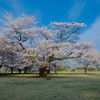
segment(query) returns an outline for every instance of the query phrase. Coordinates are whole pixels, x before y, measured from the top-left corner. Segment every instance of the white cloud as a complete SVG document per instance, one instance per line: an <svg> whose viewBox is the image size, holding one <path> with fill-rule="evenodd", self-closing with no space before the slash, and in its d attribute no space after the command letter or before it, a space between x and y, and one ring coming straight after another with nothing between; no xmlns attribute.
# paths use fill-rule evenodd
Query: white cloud
<svg viewBox="0 0 100 100"><path fill-rule="evenodd" d="M68 10L68 16L69 14L68 20L72 19L73 20L74 20L81 14L83 9L84 9L85 1L75 1L71 9Z"/></svg>
<svg viewBox="0 0 100 100"><path fill-rule="evenodd" d="M93 46L99 50L100 50L100 17L98 17L93 23L90 28L86 30L82 36L82 40L85 42L87 42L91 41L95 42L95 46Z"/></svg>

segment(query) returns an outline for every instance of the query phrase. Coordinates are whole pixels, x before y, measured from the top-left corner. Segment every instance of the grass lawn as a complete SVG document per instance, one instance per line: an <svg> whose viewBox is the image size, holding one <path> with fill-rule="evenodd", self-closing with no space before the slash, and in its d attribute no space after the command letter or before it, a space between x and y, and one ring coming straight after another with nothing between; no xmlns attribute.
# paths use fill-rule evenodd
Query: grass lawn
<svg viewBox="0 0 100 100"><path fill-rule="evenodd" d="M52 74L48 76L64 76L67 78L51 78L51 80L46 80L43 78L26 78L8 77L0 77L0 100L100 100L100 74L96 74L92 73L94 74L86 74L88 75L81 74L77 74L73 75L57 74L58 75ZM27 75L29 75L28 73Z"/></svg>

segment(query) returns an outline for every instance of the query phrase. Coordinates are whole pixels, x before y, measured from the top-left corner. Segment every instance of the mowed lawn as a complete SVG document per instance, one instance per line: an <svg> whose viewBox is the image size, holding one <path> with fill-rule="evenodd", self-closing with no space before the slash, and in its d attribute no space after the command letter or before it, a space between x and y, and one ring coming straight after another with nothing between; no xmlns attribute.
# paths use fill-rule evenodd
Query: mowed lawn
<svg viewBox="0 0 100 100"><path fill-rule="evenodd" d="M29 78L7 77L0 77L0 100L100 100L100 74L93 74L95 73L87 75L80 74L70 75L58 75L60 74L55 75L51 74L50 76L64 76L67 78L52 78L49 80L44 79L46 78Z"/></svg>

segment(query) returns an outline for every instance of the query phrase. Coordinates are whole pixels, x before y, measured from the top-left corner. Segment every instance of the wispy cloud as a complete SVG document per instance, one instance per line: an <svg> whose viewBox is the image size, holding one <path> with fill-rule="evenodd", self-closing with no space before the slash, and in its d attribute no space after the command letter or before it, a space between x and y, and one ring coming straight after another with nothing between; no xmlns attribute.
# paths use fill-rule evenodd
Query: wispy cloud
<svg viewBox="0 0 100 100"><path fill-rule="evenodd" d="M7 8L6 6L7 9L6 9L8 12L8 7L10 11L15 13L16 15L20 13L22 13L23 9L24 10L22 5L19 0L4 0L2 1L6 4Z"/></svg>
<svg viewBox="0 0 100 100"><path fill-rule="evenodd" d="M98 17L93 23L90 28L86 30L82 36L82 40L86 42L92 41L95 42L95 46L93 46L99 50L100 50L100 17Z"/></svg>
<svg viewBox="0 0 100 100"><path fill-rule="evenodd" d="M17 15L17 18L20 14L21 16L21 12L22 14L24 10L22 5L19 0L0 0L3 4L4 5L0 6L0 9L2 9L0 12L0 19L4 21L6 21L6 18L3 16L6 14L6 10L9 14L9 12L12 12L14 18L16 18ZM2 26L4 26L2 22L0 20L0 26L4 27Z"/></svg>
<svg viewBox="0 0 100 100"><path fill-rule="evenodd" d="M42 13L39 9L35 9L34 12L35 16L37 19L37 20L41 21L42 20L42 16L43 12Z"/></svg>
<svg viewBox="0 0 100 100"><path fill-rule="evenodd" d="M97 0L96 2L97 4L100 0Z"/></svg>
<svg viewBox="0 0 100 100"><path fill-rule="evenodd" d="M72 19L73 20L74 20L81 14L83 9L84 9L85 1L77 1L77 0L73 3L72 7L68 10L68 16L69 14L68 20Z"/></svg>

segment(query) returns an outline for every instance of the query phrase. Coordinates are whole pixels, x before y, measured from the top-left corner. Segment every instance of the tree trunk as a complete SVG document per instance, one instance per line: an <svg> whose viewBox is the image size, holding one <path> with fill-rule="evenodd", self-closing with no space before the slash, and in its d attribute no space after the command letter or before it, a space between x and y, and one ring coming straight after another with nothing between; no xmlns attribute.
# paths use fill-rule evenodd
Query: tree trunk
<svg viewBox="0 0 100 100"><path fill-rule="evenodd" d="M11 74L13 74L13 68L11 68Z"/></svg>
<svg viewBox="0 0 100 100"><path fill-rule="evenodd" d="M50 74L50 70L51 69L47 70L47 74Z"/></svg>
<svg viewBox="0 0 100 100"><path fill-rule="evenodd" d="M26 66L24 69L24 74L26 74L27 70Z"/></svg>
<svg viewBox="0 0 100 100"><path fill-rule="evenodd" d="M85 74L88 74L86 73L87 69L87 68L85 68Z"/></svg>
<svg viewBox="0 0 100 100"><path fill-rule="evenodd" d="M57 74L57 68L55 68L55 74Z"/></svg>
<svg viewBox="0 0 100 100"><path fill-rule="evenodd" d="M20 75L21 73L21 69L18 69L19 73Z"/></svg>
<svg viewBox="0 0 100 100"><path fill-rule="evenodd" d="M1 67L0 69L0 75L1 73Z"/></svg>
<svg viewBox="0 0 100 100"><path fill-rule="evenodd" d="M85 73L86 74L87 74L86 70L87 71L88 64L84 67Z"/></svg>
<svg viewBox="0 0 100 100"><path fill-rule="evenodd" d="M50 74L50 65L49 68L46 70L47 74Z"/></svg>
<svg viewBox="0 0 100 100"><path fill-rule="evenodd" d="M96 66L96 71L98 71L98 66Z"/></svg>
<svg viewBox="0 0 100 100"><path fill-rule="evenodd" d="M39 71L39 76L41 77L45 77L46 75L45 76L46 67L42 68L40 68Z"/></svg>
<svg viewBox="0 0 100 100"><path fill-rule="evenodd" d="M1 70L2 64L0 66L0 73L1 75Z"/></svg>

